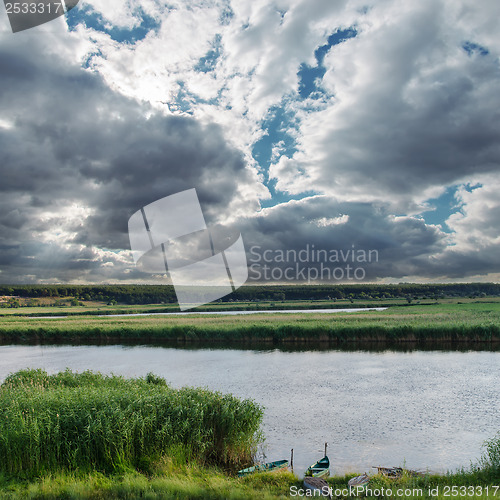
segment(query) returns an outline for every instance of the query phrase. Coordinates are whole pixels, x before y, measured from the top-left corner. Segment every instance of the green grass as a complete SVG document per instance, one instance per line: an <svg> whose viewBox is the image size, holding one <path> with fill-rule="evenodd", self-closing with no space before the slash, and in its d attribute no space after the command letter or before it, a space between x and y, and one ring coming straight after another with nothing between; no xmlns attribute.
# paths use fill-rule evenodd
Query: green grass
<svg viewBox="0 0 500 500"><path fill-rule="evenodd" d="M0 318L0 338L4 341L84 341L107 340L119 341L132 340L144 342L173 341L187 342L206 341L234 342L261 341L277 343L310 341L349 342L409 341L422 342L483 342L500 341L500 302L471 302L393 307L385 311L352 313L256 314L249 316L226 316L208 315L121 317L74 316L61 319L15 317L7 316Z"/></svg>
<svg viewBox="0 0 500 500"><path fill-rule="evenodd" d="M99 473L60 473L47 475L31 481L3 481L0 477L0 499L104 499L168 499L231 500L250 499L279 500L289 498L290 486L301 484L291 472L281 472L262 474L247 478L237 479L226 474L217 469L190 465L180 465L167 461L156 465L154 471L149 474L133 471L121 474L107 475Z"/></svg>
<svg viewBox="0 0 500 500"><path fill-rule="evenodd" d="M249 462L256 447L263 411L255 402L201 389L186 388L175 390L167 386L164 380L151 375L143 379L127 379L88 372L78 374L67 371L51 376L41 370L25 370L9 376L0 388L0 473L9 476L33 477L42 473L61 469L68 470L117 472L137 468L147 470L149 464L161 457L178 456L185 460L230 467Z"/></svg>
<svg viewBox="0 0 500 500"><path fill-rule="evenodd" d="M242 478L236 478L214 467L201 466L196 464L182 464L176 459L162 459L152 464L149 473L133 470L111 474L103 474L99 472L60 472L50 473L28 481L0 478L0 499L134 499L138 498L155 499L261 499L269 500L291 498L290 492L302 488L302 480L293 474L285 471L257 474ZM469 469L443 475L412 476L407 474L398 479L391 479L378 475L371 477L370 487L372 491L384 489L385 494L377 497L390 499L397 498L499 498L500 491L493 488L500 483L500 470L483 464L481 469L474 465ZM348 499L356 496L341 494L347 487L347 481L356 474L328 478L328 484L333 491L340 490L336 498ZM458 493L466 491L466 495L453 496L451 488L456 486ZM422 491L422 497L415 494L416 490Z"/></svg>

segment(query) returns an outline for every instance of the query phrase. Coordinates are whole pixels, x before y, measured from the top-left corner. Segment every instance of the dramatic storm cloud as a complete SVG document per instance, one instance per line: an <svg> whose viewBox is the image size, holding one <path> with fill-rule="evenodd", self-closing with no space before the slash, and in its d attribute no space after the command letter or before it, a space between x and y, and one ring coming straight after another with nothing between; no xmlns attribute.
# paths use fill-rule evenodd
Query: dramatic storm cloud
<svg viewBox="0 0 500 500"><path fill-rule="evenodd" d="M364 280L497 280L500 267L500 202L497 194L500 183L500 39L497 28L500 6L496 1L447 0L412 2L385 0L369 3L353 0L286 0L246 2L241 0L100 2L89 0L54 22L12 35L5 14L0 19L0 282L90 282L151 281L154 277L135 268L129 246L127 227L128 217L148 203L186 189L196 187L208 225L229 224L241 231L250 261L259 252L299 251L306 248L340 251L376 251L377 261L364 263ZM283 269L287 263L275 262L274 267Z"/></svg>
<svg viewBox="0 0 500 500"><path fill-rule="evenodd" d="M195 187L209 222L223 222L232 213L257 207L257 199L244 194L245 186L255 184L256 176L246 167L242 154L227 144L218 125L202 125L190 117L164 115L110 90L98 74L83 70L63 59L51 45L56 39L33 45L33 37L6 39L0 48L0 98L2 113L0 133L1 194L0 233L2 280L39 278L59 280L76 279L102 279L119 278L129 261L127 223L131 214L146 204L173 193Z"/></svg>

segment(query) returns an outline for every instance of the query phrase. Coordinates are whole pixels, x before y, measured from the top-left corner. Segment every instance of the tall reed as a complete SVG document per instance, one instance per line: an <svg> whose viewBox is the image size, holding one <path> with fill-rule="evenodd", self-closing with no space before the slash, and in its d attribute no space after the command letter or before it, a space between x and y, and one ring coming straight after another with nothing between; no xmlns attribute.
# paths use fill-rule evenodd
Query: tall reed
<svg viewBox="0 0 500 500"><path fill-rule="evenodd" d="M110 471L142 466L159 457L180 452L187 460L224 465L233 465L248 461L256 448L263 413L261 408L251 400L240 400L233 396L196 388L172 389L160 378L150 374L145 378L131 379L88 372L78 374L68 370L52 376L41 370L24 370L9 376L0 388L0 471L14 475L22 473L29 475L60 469L82 469Z"/></svg>

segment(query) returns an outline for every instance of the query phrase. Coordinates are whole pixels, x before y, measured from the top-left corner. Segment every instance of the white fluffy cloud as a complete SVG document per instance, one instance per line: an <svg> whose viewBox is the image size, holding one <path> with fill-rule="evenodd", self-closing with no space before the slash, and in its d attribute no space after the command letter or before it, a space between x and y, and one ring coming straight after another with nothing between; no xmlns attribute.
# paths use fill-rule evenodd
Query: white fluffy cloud
<svg viewBox="0 0 500 500"><path fill-rule="evenodd" d="M419 2L384 0L368 6L357 0L332 2L328 0L224 1L192 1L164 4L145 1L119 9L90 4L110 22L126 27L136 25L142 10L159 22L159 28L135 44L116 43L107 35L83 31L81 36L95 36L93 67L103 75L110 86L129 96L148 101L167 112L187 112L204 121L215 121L225 128L226 138L246 154L247 161L252 164L251 148L264 133L261 124L273 107L286 102L297 120L289 132L296 142L296 153L277 157L269 172L278 189L293 194L313 190L347 200L393 201L397 211L414 211L426 200L470 174L493 171L498 165L499 150L495 132L499 128L498 95L500 44L495 21L500 13L499 2L489 1L478 5L470 0L426 0ZM334 31L354 25L359 35L331 48L323 61L326 72L320 83L326 96L319 102L298 103L296 99L301 63L315 64L314 53ZM199 61L211 53L213 57L209 71L199 71Z"/></svg>
<svg viewBox="0 0 500 500"><path fill-rule="evenodd" d="M351 9L344 10L348 1L317 0L313 2L288 0L247 2L236 0L231 2L223 1L192 1L174 2L149 12L150 16L159 20L159 27L137 43L129 44L114 42L109 35L90 29L81 29L81 36L95 41L90 51L92 68L101 73L111 87L129 96L148 101L167 112L189 112L200 120L215 121L225 127L227 139L247 153L247 158L251 162L251 146L262 136L261 123L272 106L279 104L285 95L296 92L298 84L297 72L301 63L314 60L313 53L337 27L352 21ZM108 7L104 9L95 1L91 6L109 21L131 27L139 22L140 10L131 8L128 2L122 15L113 15ZM212 52L218 52L210 72L199 71L199 62Z"/></svg>
<svg viewBox="0 0 500 500"><path fill-rule="evenodd" d="M500 179L497 175L477 179L478 183L471 186L463 186L457 193L457 200L461 207L460 211L454 214L448 219L447 223L455 233L454 243L461 250L468 253L493 248L497 250L500 245L500 200L498 194L500 190Z"/></svg>
<svg viewBox="0 0 500 500"><path fill-rule="evenodd" d="M293 193L312 189L346 200L392 201L396 211L410 211L445 187L475 173L497 171L500 154L497 132L500 128L499 104L500 98L499 88L500 74L498 44L490 41L498 37L496 28L488 21L498 10L497 4L489 10L458 2L432 1L412 2L380 1L364 16L358 19L358 36L332 48L325 59L326 73L321 83L330 95L329 105L316 112L303 112L297 133L297 150L292 157L282 156L271 168L271 176L276 179L278 188ZM471 48L468 53L464 46L468 43Z"/></svg>

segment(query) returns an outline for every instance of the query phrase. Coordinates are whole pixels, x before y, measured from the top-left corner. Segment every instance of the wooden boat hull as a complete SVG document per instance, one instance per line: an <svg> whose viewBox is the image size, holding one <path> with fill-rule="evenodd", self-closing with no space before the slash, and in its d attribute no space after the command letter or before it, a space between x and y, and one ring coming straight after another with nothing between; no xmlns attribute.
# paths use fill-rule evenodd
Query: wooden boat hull
<svg viewBox="0 0 500 500"><path fill-rule="evenodd" d="M310 490L314 492L319 491L321 496L330 498L330 490L328 484L324 479L317 477L305 477L303 481L304 488L307 490ZM316 497L317 495L315 492L314 494Z"/></svg>
<svg viewBox="0 0 500 500"><path fill-rule="evenodd" d="M268 463L260 464L238 471L238 477L242 477L251 474L261 472L269 472L281 469L286 469L289 465L289 460L280 460Z"/></svg>
<svg viewBox="0 0 500 500"><path fill-rule="evenodd" d="M310 475L311 477L315 477L320 478L329 477L330 473L329 469L328 469L317 470L319 471L313 470Z"/></svg>
<svg viewBox="0 0 500 500"><path fill-rule="evenodd" d="M363 488L367 486L369 482L370 478L367 474L364 474L359 476L355 477L348 481L348 486L350 486L358 488Z"/></svg>
<svg viewBox="0 0 500 500"><path fill-rule="evenodd" d="M424 476L426 472L416 470L404 469L400 467L385 467L375 466L372 468L376 468L379 474L392 478L398 478L404 475L409 476Z"/></svg>

